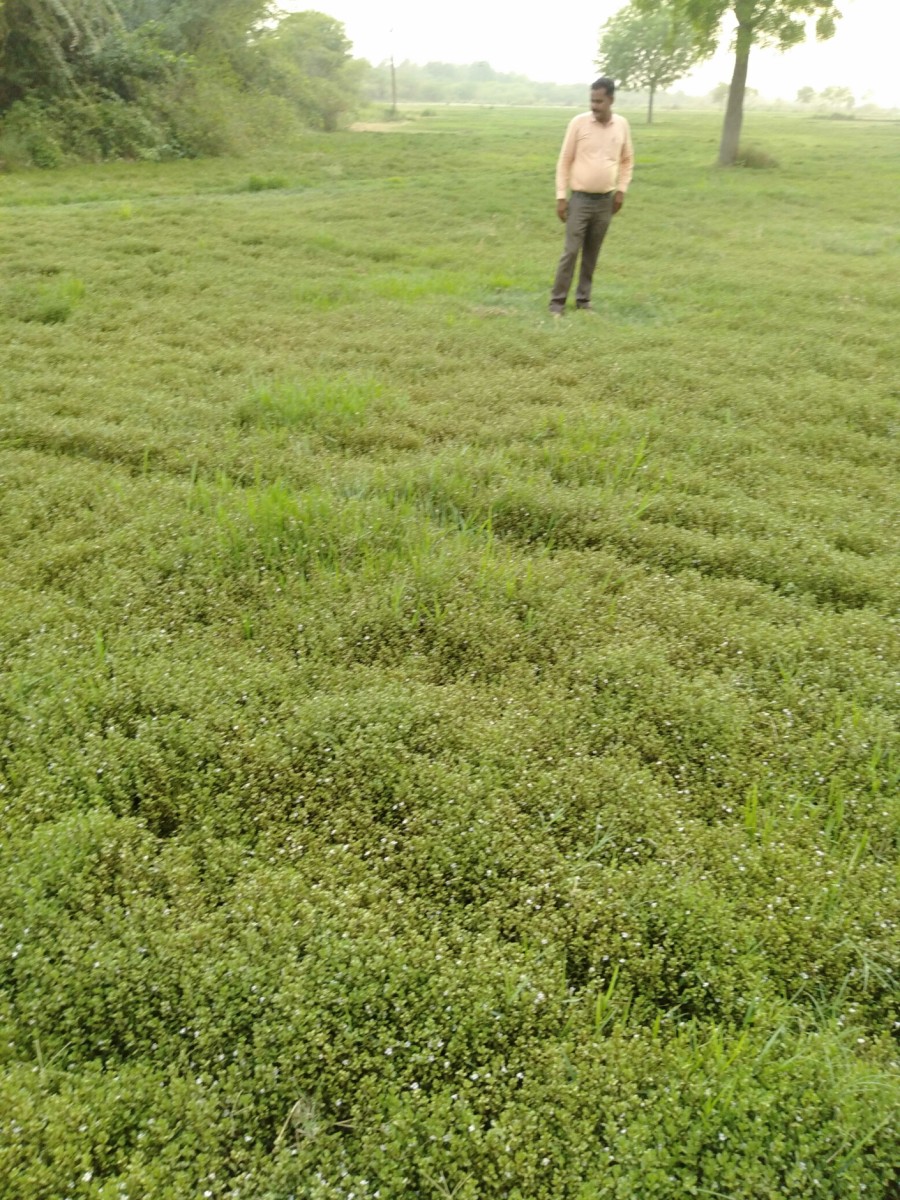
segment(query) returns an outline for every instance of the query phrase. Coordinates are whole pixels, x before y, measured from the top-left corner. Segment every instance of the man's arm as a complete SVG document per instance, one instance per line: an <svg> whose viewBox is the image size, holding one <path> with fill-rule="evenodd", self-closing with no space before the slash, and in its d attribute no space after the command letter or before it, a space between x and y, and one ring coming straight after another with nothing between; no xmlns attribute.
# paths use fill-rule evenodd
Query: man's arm
<svg viewBox="0 0 900 1200"><path fill-rule="evenodd" d="M556 173L556 209L558 218L563 222L567 220L568 204L567 198L570 169L575 156L576 141L575 134L575 118L570 122L565 135L557 162Z"/></svg>
<svg viewBox="0 0 900 1200"><path fill-rule="evenodd" d="M613 202L613 214L619 212L623 205L626 191L632 180L634 164L634 154L629 125L626 120L625 125L625 133L619 163L619 170L616 193Z"/></svg>

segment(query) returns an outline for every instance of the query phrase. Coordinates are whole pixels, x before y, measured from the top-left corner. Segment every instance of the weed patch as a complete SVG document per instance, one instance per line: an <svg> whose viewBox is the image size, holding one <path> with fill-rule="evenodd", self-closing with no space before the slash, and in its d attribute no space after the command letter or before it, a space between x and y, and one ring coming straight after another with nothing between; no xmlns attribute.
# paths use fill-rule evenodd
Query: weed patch
<svg viewBox="0 0 900 1200"><path fill-rule="evenodd" d="M735 165L755 170L764 169L773 169L779 166L777 159L769 152L757 146L749 145L740 147L735 158Z"/></svg>
<svg viewBox="0 0 900 1200"><path fill-rule="evenodd" d="M23 284L7 288L2 304L5 314L20 321L51 325L63 323L70 318L85 294L84 282L76 278L60 276L47 283L30 286Z"/></svg>
<svg viewBox="0 0 900 1200"><path fill-rule="evenodd" d="M248 180L245 186L245 190L249 192L257 192L269 190L279 190L287 187L287 181L283 176L271 175L251 175Z"/></svg>
<svg viewBox="0 0 900 1200"><path fill-rule="evenodd" d="M342 442L352 440L354 431L367 425L374 407L385 413L389 407L380 385L373 380L334 379L315 377L301 382L277 382L258 389L237 410L237 420L240 426L267 429L281 429L315 433L327 440Z"/></svg>

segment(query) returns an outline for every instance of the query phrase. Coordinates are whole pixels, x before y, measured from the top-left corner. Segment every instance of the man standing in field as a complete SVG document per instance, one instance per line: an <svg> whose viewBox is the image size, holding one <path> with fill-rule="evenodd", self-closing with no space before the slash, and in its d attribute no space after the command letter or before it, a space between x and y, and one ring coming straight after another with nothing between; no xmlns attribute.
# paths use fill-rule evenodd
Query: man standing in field
<svg viewBox="0 0 900 1200"><path fill-rule="evenodd" d="M555 318L563 315L580 251L581 264L576 296L576 308L590 312L592 279L600 249L613 215L621 209L633 172L633 150L629 125L626 119L612 112L615 84L610 77L601 77L592 84L590 94L590 112L575 117L568 126L557 164L556 179L557 215L566 226L565 246L557 270L550 301L550 312ZM566 199L571 187L571 199Z"/></svg>

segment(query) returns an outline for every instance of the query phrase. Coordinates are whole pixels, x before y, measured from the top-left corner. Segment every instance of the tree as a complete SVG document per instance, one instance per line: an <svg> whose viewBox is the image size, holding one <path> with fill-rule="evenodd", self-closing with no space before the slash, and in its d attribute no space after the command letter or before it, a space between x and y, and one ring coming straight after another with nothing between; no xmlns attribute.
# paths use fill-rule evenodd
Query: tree
<svg viewBox="0 0 900 1200"><path fill-rule="evenodd" d="M45 99L76 93L79 89L84 61L97 51L107 33L120 26L120 17L113 0L6 0L0 3L0 112L28 94Z"/></svg>
<svg viewBox="0 0 900 1200"><path fill-rule="evenodd" d="M815 97L815 92L813 88L809 86L804 86L798 90L796 98L798 103L807 104L811 103Z"/></svg>
<svg viewBox="0 0 900 1200"><path fill-rule="evenodd" d="M162 45L175 54L197 56L207 60L235 57L246 49L249 36L268 17L271 7L269 0L116 0L127 29L151 28Z"/></svg>
<svg viewBox="0 0 900 1200"><path fill-rule="evenodd" d="M696 64L711 55L715 48L715 36L710 34L698 36L693 25L678 14L670 0L661 0L653 10L642 11L632 3L615 14L602 28L598 59L595 64L603 73L616 79L619 86L628 90L648 89L649 93L647 123L652 125L654 97L657 89L668 87L682 77Z"/></svg>
<svg viewBox="0 0 900 1200"><path fill-rule="evenodd" d="M855 106L855 99L853 93L847 87L833 86L829 86L823 90L820 94L821 99L833 109L838 109L842 108L849 112Z"/></svg>
<svg viewBox="0 0 900 1200"><path fill-rule="evenodd" d="M491 81L497 78L497 72L485 61L479 61L468 66L466 73L469 80L478 83Z"/></svg>
<svg viewBox="0 0 900 1200"><path fill-rule="evenodd" d="M718 159L720 165L733 165L737 158L743 114L749 56L753 45L774 46L783 51L803 41L806 33L805 18L816 16L816 35L821 41L832 36L839 13L834 0L671 0L678 14L692 23L699 37L716 35L727 12L732 12L737 21L734 44L735 56L734 68L723 126ZM632 0L641 9L652 12L659 9L661 0Z"/></svg>
<svg viewBox="0 0 900 1200"><path fill-rule="evenodd" d="M726 83L720 83L708 94L709 101L717 106L725 105L729 97L730 89L730 85ZM748 99L758 98L759 94L758 90L750 87L745 87L745 100Z"/></svg>
<svg viewBox="0 0 900 1200"><path fill-rule="evenodd" d="M320 12L304 11L285 16L274 29L264 31L256 43L265 63L264 81L268 89L291 100L310 124L326 130L335 130L342 114L354 107L357 102L362 76L368 68L364 61L351 58L351 45L342 23Z"/></svg>
<svg viewBox="0 0 900 1200"><path fill-rule="evenodd" d="M5 111L17 100L27 97L44 103L84 93L96 85L131 99L130 77L156 78L178 56L198 56L206 61L227 59L233 65L246 53L249 34L269 12L269 0L0 0L0 111Z"/></svg>

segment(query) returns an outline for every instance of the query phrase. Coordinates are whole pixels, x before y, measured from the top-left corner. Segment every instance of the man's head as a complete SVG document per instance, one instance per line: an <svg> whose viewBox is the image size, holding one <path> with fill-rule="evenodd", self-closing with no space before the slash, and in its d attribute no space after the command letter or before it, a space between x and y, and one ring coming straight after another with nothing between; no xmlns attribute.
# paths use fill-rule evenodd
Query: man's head
<svg viewBox="0 0 900 1200"><path fill-rule="evenodd" d="M595 119L603 123L607 123L611 116L615 90L615 82L611 77L599 77L591 86L590 99L591 111Z"/></svg>

